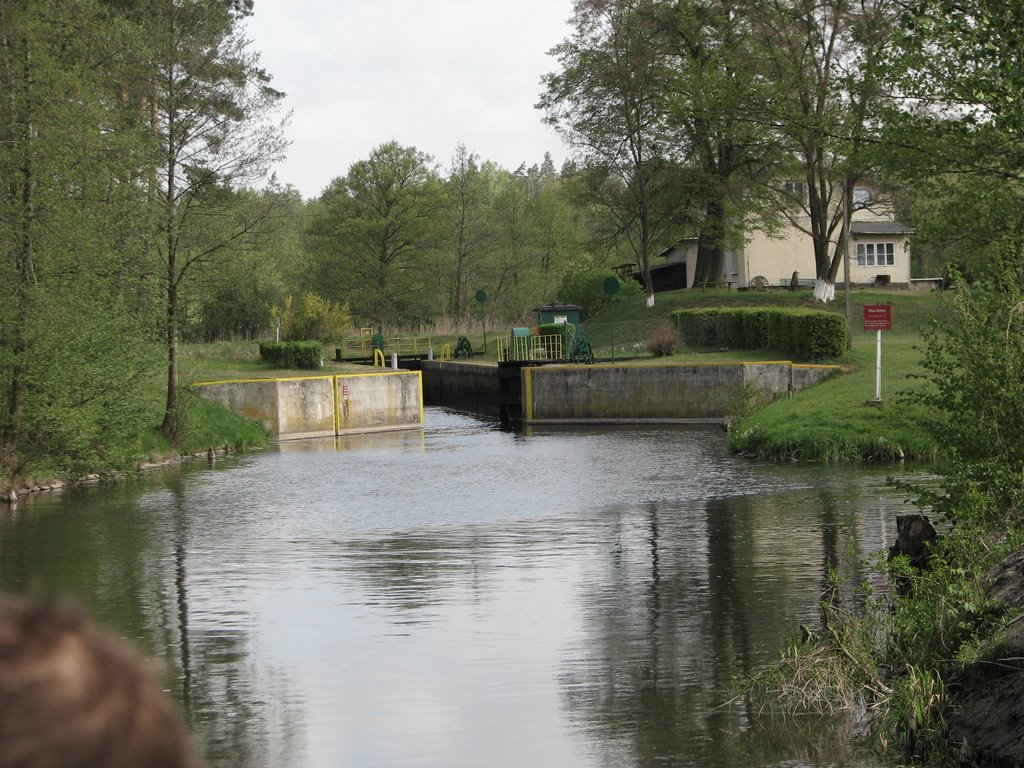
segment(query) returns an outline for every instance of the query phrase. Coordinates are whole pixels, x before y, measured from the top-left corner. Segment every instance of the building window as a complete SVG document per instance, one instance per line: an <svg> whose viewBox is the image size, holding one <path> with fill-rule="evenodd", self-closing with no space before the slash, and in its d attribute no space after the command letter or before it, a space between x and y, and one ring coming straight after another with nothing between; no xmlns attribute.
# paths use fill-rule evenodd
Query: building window
<svg viewBox="0 0 1024 768"><path fill-rule="evenodd" d="M872 200L870 190L865 188L854 189L853 197L855 209L860 209L868 207Z"/></svg>
<svg viewBox="0 0 1024 768"><path fill-rule="evenodd" d="M894 243L862 243L857 245L857 265L860 267L893 266L894 262L895 247Z"/></svg>

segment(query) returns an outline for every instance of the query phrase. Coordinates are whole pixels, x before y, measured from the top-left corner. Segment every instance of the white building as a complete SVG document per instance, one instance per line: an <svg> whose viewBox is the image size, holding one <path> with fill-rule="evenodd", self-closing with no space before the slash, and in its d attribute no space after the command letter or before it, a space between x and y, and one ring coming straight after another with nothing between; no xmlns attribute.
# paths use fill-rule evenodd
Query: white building
<svg viewBox="0 0 1024 768"><path fill-rule="evenodd" d="M911 283L911 267L909 241L912 230L894 219L890 205L873 198L873 188L865 182L855 189L848 250L850 282L855 285L889 285L909 287ZM723 261L723 272L712 282L718 287L746 287L789 286L795 272L802 286L813 285L816 274L812 238L803 229L809 230L809 216L786 222L775 237L761 231L746 232L743 249L726 251ZM693 286L697 254L696 237L684 239L661 254L662 264L652 265L652 277L656 291ZM844 277L841 266L836 281L842 284Z"/></svg>

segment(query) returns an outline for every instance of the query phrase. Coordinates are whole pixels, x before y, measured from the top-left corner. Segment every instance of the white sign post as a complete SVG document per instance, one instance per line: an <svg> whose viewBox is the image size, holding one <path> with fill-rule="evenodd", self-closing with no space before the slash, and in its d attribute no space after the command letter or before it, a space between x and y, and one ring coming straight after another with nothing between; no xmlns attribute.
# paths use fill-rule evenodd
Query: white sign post
<svg viewBox="0 0 1024 768"><path fill-rule="evenodd" d="M891 330L892 320L891 305L866 305L864 309L864 330L875 330L877 347L876 358L876 389L874 403L882 403L881 390L882 360L882 330Z"/></svg>

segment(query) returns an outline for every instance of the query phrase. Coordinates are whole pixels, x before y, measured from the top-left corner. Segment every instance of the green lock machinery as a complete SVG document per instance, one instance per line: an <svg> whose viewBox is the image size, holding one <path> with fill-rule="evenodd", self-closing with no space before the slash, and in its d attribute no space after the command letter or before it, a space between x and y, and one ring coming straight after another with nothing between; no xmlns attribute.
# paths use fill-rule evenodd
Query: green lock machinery
<svg viewBox="0 0 1024 768"><path fill-rule="evenodd" d="M455 358L464 358L468 359L472 358L473 354L472 346L468 339L464 334L458 338L454 354Z"/></svg>
<svg viewBox="0 0 1024 768"><path fill-rule="evenodd" d="M594 363L594 357L591 345L585 337L581 328L577 327L572 335L571 346L569 354L569 358L572 362L590 364Z"/></svg>

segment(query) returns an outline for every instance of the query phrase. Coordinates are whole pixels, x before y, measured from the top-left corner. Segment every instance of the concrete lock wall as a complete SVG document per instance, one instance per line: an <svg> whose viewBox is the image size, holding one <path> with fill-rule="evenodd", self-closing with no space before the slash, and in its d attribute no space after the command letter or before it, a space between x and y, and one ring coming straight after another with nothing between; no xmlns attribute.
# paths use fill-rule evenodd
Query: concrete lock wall
<svg viewBox="0 0 1024 768"><path fill-rule="evenodd" d="M201 397L224 404L239 414L261 423L270 434L281 440L396 429L421 428L423 424L423 403L420 372L396 371L392 372L261 380L208 382L195 385Z"/></svg>
<svg viewBox="0 0 1024 768"><path fill-rule="evenodd" d="M458 362L424 361L422 365L425 403L432 405L441 405L490 418L500 418L500 370L493 366Z"/></svg>
<svg viewBox="0 0 1024 768"><path fill-rule="evenodd" d="M748 364L671 364L659 366L547 366L523 369L524 422L670 421L700 423L720 423L741 400L752 397L766 403L836 374L838 366L795 366L788 362Z"/></svg>

